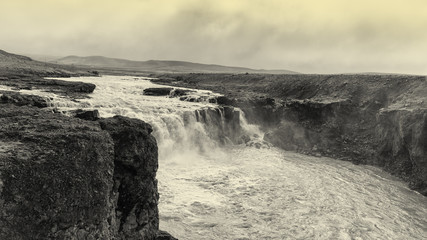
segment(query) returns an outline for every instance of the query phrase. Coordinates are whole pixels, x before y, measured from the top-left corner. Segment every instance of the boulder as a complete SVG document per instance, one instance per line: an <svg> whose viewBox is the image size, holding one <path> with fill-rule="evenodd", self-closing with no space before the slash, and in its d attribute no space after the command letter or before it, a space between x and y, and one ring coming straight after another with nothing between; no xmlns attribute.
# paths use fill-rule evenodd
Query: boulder
<svg viewBox="0 0 427 240"><path fill-rule="evenodd" d="M231 99L227 97L223 96L218 96L216 99L216 103L220 105L228 105L232 106L236 104L236 100L235 99Z"/></svg>
<svg viewBox="0 0 427 240"><path fill-rule="evenodd" d="M80 109L76 111L76 113L75 117L86 120L94 121L99 119L100 117L99 111L97 110L91 110L85 111Z"/></svg>
<svg viewBox="0 0 427 240"><path fill-rule="evenodd" d="M171 92L170 96L173 97L179 97L188 95L190 93L195 92L194 90L184 89L175 89Z"/></svg>
<svg viewBox="0 0 427 240"><path fill-rule="evenodd" d="M144 89L143 94L143 95L154 96L168 96L171 92L174 89L172 88L168 88L164 87L166 88L150 88Z"/></svg>
<svg viewBox="0 0 427 240"><path fill-rule="evenodd" d="M27 105L34 106L41 108L47 107L49 105L47 99L39 96L31 95L26 95L13 92L5 92L0 96L1 103L11 103L19 106L23 106Z"/></svg>

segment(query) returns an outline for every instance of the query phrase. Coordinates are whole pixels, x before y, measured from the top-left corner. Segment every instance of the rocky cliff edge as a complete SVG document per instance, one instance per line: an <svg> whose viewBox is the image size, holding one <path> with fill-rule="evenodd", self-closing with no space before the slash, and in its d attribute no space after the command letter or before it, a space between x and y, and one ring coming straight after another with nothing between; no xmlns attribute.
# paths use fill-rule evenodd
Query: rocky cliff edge
<svg viewBox="0 0 427 240"><path fill-rule="evenodd" d="M175 239L158 229L159 220L157 207L158 199L156 172L158 166L156 141L151 134L151 126L143 121L119 116L112 118L89 121L76 118L69 118L42 108L34 107L31 101L26 104L19 104L19 99L15 101L4 101L0 105L0 239Z"/></svg>

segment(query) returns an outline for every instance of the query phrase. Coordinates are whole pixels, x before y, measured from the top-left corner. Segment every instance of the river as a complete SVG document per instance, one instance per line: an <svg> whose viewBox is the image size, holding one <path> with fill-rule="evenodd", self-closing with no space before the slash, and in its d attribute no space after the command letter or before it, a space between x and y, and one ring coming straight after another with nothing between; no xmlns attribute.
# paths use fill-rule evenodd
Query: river
<svg viewBox="0 0 427 240"><path fill-rule="evenodd" d="M159 169L157 174L160 197L159 209L160 213L160 228L169 232L179 239L238 239L427 239L427 198L409 189L406 184L381 170L371 166L352 165L351 163L324 157L313 157L280 150L262 141L262 133L254 126L247 124L242 113L240 119L241 128L252 137L251 141L259 143L258 148L249 144L220 144L217 138L212 137L212 132L221 129L221 121L201 121L197 114L202 109L218 109L217 105L206 102L186 102L175 98L141 95L145 88L159 86L142 77L116 76L67 78L65 80L89 82L98 86L89 99L74 101L48 93L38 93L53 98L54 107L63 110L79 108L88 109L98 109L102 117L109 117L117 114L141 119L153 125L154 133L159 145ZM213 96L216 94L208 91L196 91L194 95L205 96Z"/></svg>

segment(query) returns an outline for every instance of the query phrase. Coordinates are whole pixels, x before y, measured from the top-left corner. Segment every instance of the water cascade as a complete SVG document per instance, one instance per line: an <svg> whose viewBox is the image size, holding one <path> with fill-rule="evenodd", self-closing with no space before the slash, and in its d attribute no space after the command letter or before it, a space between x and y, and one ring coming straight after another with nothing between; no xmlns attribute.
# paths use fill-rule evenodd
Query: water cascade
<svg viewBox="0 0 427 240"><path fill-rule="evenodd" d="M263 134L256 126L248 124L242 111L238 108L217 106L212 99L219 95L208 91L186 89L189 94L183 96L174 89L168 96L143 96L144 89L161 86L154 84L145 78L114 76L71 78L65 80L90 82L97 85L95 92L87 99L72 100L49 93L29 91L52 99L52 109L68 114L74 109L99 110L101 117L109 117L118 114L141 119L151 124L159 146L159 169L158 173L160 200L160 227L180 239L421 239L427 235L427 202L423 196L408 189L403 183L373 166L357 166L350 163L327 158L317 158L279 150L262 141Z"/></svg>

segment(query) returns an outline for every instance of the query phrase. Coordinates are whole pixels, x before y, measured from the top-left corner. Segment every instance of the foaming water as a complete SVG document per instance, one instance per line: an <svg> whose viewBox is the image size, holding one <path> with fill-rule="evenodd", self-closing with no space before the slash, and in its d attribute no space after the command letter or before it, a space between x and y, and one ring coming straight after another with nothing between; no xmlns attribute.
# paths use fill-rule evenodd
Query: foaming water
<svg viewBox="0 0 427 240"><path fill-rule="evenodd" d="M218 121L224 121L224 110L219 108L215 105L208 102L193 102L181 101L177 98L173 98L168 96L147 96L143 95L143 90L147 88L160 87L164 86L151 83L148 78L143 78L120 76L106 76L102 77L88 77L65 79L61 80L89 82L96 84L96 88L93 94L90 95L90 99L81 99L76 102L65 101L55 98L52 102L54 108L64 111L80 108L89 110L92 109L97 109L102 117L110 117L116 115L122 115L134 118L139 118L151 124L154 130L153 134L158 141L160 159L167 159L171 161L183 158L198 158L199 154L208 155L214 155L221 154L221 149L217 147L219 142L217 138L226 138L228 133L223 131L225 124L218 124ZM219 96L211 91L198 90L194 90L191 96ZM246 131L253 131L249 126ZM203 115L203 119L199 116Z"/></svg>
<svg viewBox="0 0 427 240"><path fill-rule="evenodd" d="M163 200L159 206L163 213L161 217L164 228L183 239L423 239L427 230L427 209L425 197L407 189L405 185L378 169L371 167L354 165L350 163L327 158L316 158L276 149L259 149L236 146L227 151L227 158L205 158L191 167L182 165L166 166L159 172L159 179L167 179L159 183Z"/></svg>
<svg viewBox="0 0 427 240"><path fill-rule="evenodd" d="M142 78L109 76L97 78L74 78L66 80L96 83L97 87L91 98L74 101L45 93L36 93L53 99L51 104L60 110L82 109L98 109L103 118L119 114L144 120L152 124L159 144L159 168L158 173L160 200L160 228L181 239L424 239L427 234L427 198L407 188L405 184L379 169L368 166L357 166L350 163L328 158L316 158L276 149L261 141L262 134L256 126L247 124L243 113L238 110L222 109L213 104L181 101L176 98L143 96L143 89L150 87L160 87ZM251 141L258 141L257 149L248 143L238 144L239 134L252 136ZM211 96L215 94L208 91L195 91L195 95Z"/></svg>

